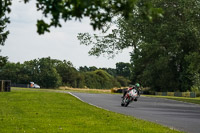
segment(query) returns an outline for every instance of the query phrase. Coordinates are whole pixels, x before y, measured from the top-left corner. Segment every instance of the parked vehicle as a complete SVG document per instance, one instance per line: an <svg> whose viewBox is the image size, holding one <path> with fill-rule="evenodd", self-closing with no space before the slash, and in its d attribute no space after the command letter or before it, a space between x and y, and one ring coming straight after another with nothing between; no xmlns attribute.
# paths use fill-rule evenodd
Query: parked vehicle
<svg viewBox="0 0 200 133"><path fill-rule="evenodd" d="M139 96L136 89L131 89L133 90L128 91L124 97L123 98L121 104L121 106L127 107L132 101L137 101L137 100Z"/></svg>
<svg viewBox="0 0 200 133"><path fill-rule="evenodd" d="M34 88L39 88L41 87L37 84L34 84Z"/></svg>
<svg viewBox="0 0 200 133"><path fill-rule="evenodd" d="M40 86L39 85L34 83L35 82L30 82L30 88L40 88Z"/></svg>

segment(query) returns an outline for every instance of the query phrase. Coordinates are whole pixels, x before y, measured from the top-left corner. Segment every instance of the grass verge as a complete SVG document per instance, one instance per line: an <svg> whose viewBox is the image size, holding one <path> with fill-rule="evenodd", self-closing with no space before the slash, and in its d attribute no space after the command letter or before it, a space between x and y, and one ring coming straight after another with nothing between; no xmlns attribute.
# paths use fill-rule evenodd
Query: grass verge
<svg viewBox="0 0 200 133"><path fill-rule="evenodd" d="M164 98L174 100L185 102L191 103L200 104L200 97L192 98L185 97L181 97L167 96L161 96L149 95L145 95L143 96L153 97Z"/></svg>
<svg viewBox="0 0 200 133"><path fill-rule="evenodd" d="M44 92L48 91L50 92L54 91L53 92L57 91L57 92L61 91L72 92L77 92L90 93L94 93L109 94L117 94L115 93L111 93L111 90L109 89L92 89L78 88L62 87L61 87L57 89L49 89L39 88L41 89L33 88L26 88L12 87L12 90L23 90L38 91L46 91Z"/></svg>
<svg viewBox="0 0 200 133"><path fill-rule="evenodd" d="M97 108L93 106L89 105L78 100L69 94L48 92L42 91L31 91L28 89L16 89L11 92L4 92L0 93L0 133L20 133L24 132L33 133L31 132L40 133L47 133L72 132L74 133L79 132L112 132L116 133L118 132L149 133L177 133L180 131L173 130L154 123L141 120L135 118Z"/></svg>
<svg viewBox="0 0 200 133"><path fill-rule="evenodd" d="M76 88L64 87L60 87L59 90L63 90L73 92L77 92L92 93L100 93L111 94L111 90L109 89L96 89L82 88Z"/></svg>

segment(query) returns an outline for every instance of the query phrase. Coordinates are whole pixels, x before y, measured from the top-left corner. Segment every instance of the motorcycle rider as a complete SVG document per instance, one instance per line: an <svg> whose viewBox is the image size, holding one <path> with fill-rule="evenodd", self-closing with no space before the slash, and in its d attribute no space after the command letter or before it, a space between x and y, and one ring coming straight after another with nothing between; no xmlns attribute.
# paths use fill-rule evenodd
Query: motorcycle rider
<svg viewBox="0 0 200 133"><path fill-rule="evenodd" d="M139 96L140 96L140 89L141 91L140 85L141 84L137 83L135 84L135 88Z"/></svg>
<svg viewBox="0 0 200 133"><path fill-rule="evenodd" d="M130 90L135 89L136 89L136 90L138 94L139 97L140 95L140 91L139 93L140 88L140 84L138 83L134 84L136 85L129 85L129 88L125 90L124 90L122 98L124 98L124 97ZM137 101L137 100L136 99L136 101Z"/></svg>

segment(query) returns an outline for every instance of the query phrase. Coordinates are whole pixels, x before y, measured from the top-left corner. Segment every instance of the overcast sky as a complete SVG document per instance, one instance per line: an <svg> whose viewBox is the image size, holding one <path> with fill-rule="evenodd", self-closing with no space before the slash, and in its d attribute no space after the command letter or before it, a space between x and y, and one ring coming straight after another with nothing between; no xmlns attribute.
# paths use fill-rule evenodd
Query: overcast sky
<svg viewBox="0 0 200 133"><path fill-rule="evenodd" d="M107 67L115 68L115 64L118 62L130 62L130 56L129 52L132 50L125 50L121 53L117 55L114 59L109 59L102 56L98 57L90 56L89 57L88 52L90 48L88 46L84 46L79 44L79 40L77 38L78 33L82 33L86 32L93 33L98 31L93 31L92 27L89 23L89 19L85 19L81 22L77 21L70 21L63 24L62 28L52 28L50 33L45 33L45 35L38 35L36 31L36 23L37 19L41 19L42 15L36 11L35 4L32 2L25 4L17 0L13 1L12 10L11 14L9 14L12 23L8 25L8 29L10 33L4 47L0 46L1 51L1 55L9 57L9 61L14 62L19 62L23 63L24 61L28 61L34 59L50 56L53 59L55 59L71 61L73 65L77 68L80 66L86 66Z"/></svg>

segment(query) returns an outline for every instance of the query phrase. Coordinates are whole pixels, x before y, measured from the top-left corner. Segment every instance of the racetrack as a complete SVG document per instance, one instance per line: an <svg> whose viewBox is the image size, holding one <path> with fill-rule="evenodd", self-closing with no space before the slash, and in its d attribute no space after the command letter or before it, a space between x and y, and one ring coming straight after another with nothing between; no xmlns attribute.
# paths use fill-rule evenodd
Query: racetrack
<svg viewBox="0 0 200 133"><path fill-rule="evenodd" d="M103 94L76 93L74 92L70 94L72 94L77 97L81 99L83 101L96 106L115 112L128 115L134 116L134 117L146 120L155 122L169 127L172 128L191 133L200 133L200 105L193 104L187 103L171 100L159 98L141 97L140 97L138 101L130 103L128 107L121 107L121 95Z"/></svg>

